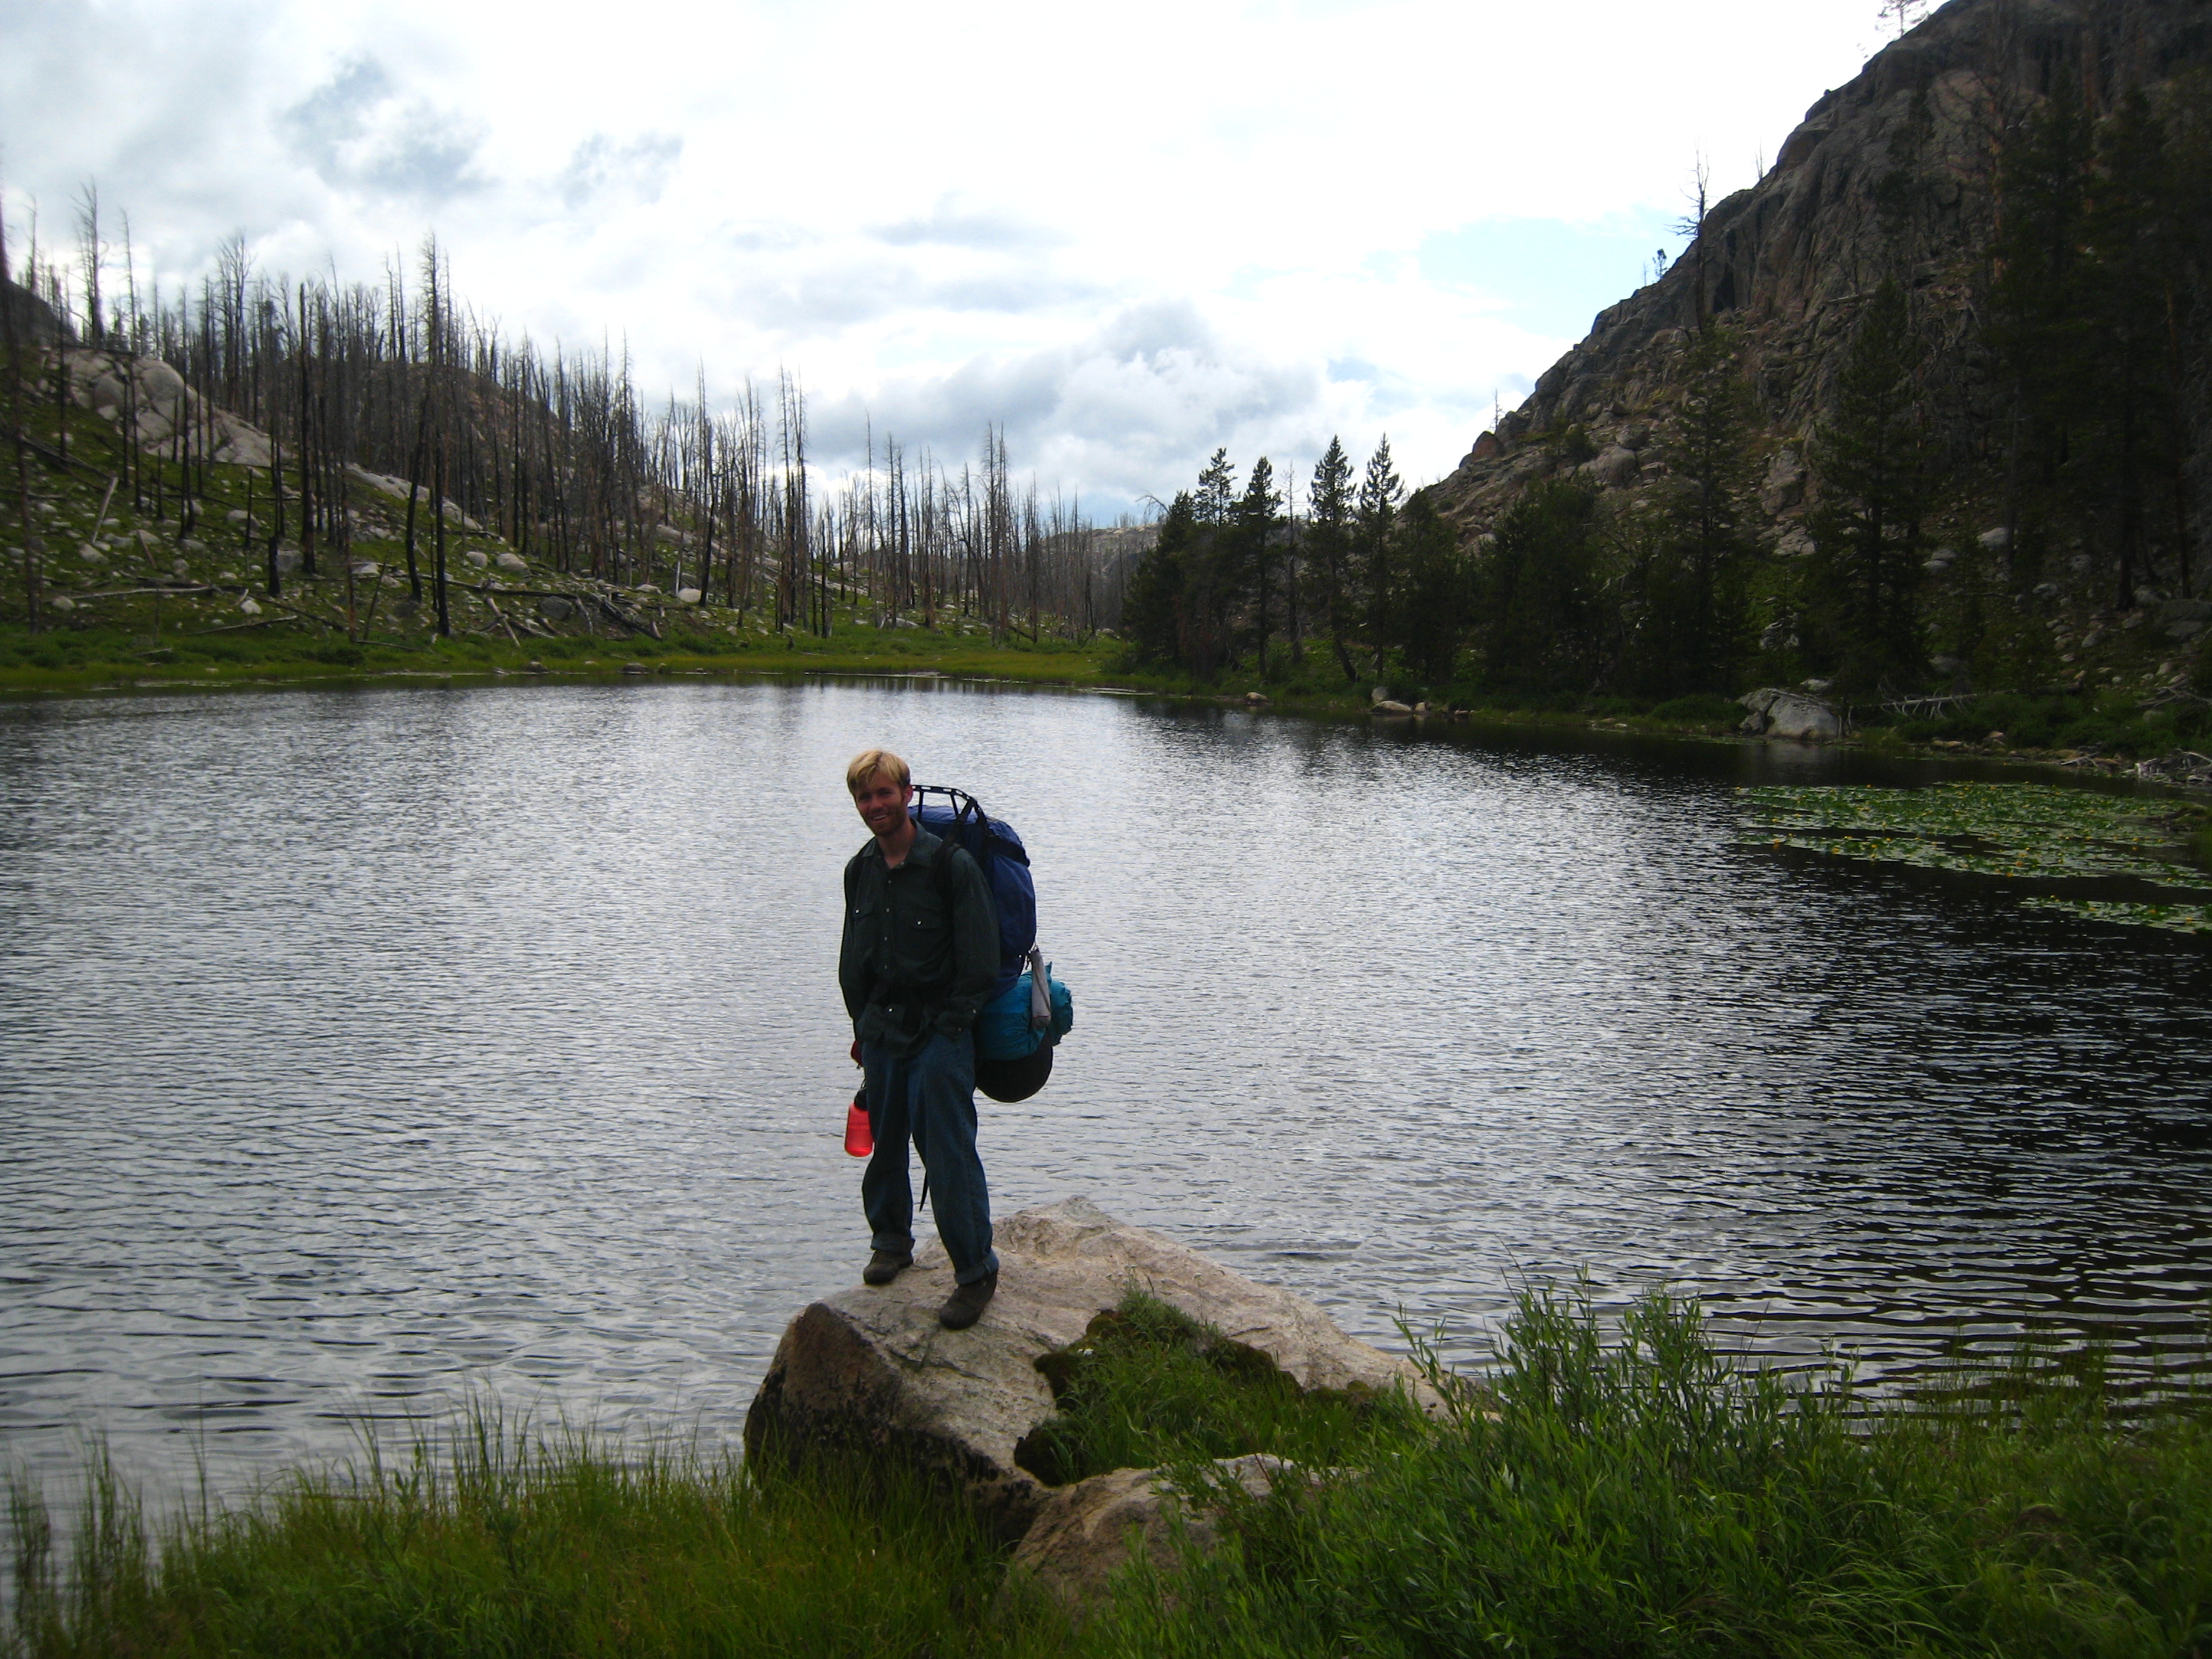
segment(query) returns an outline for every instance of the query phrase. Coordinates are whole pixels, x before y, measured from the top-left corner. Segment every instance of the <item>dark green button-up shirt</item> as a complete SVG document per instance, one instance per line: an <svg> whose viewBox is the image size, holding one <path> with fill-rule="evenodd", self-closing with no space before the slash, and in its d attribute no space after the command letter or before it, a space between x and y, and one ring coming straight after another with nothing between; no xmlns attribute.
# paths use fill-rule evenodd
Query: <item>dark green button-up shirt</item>
<svg viewBox="0 0 2212 1659"><path fill-rule="evenodd" d="M857 1036L863 1043L886 1043L905 1054L920 1051L934 1030L955 1036L969 1030L999 975L999 939L995 908L985 877L969 853L918 827L915 842L898 869L890 869L872 838L848 862L843 879L846 909L838 980Z"/></svg>

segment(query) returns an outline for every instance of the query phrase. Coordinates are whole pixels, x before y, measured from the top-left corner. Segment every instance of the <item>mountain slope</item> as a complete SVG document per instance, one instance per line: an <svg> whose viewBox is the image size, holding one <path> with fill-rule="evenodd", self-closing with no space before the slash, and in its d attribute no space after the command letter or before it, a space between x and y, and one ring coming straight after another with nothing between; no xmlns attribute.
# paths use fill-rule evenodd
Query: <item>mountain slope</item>
<svg viewBox="0 0 2212 1659"><path fill-rule="evenodd" d="M2063 84L2076 88L2092 118L2113 110L2131 88L2169 94L2212 62L2212 6L2201 0L1954 0L1814 105L1759 183L1712 206L1693 245L1661 278L1599 315L1589 337L1543 374L1532 395L1432 490L1434 505L1468 537L1480 536L1532 480L1577 467L1590 481L1632 498L1667 477L1663 453L1684 388L1689 340L1705 320L1735 330L1755 412L1749 438L1759 538L1785 556L1811 548L1800 520L1808 496L1805 442L1833 401L1837 376L1856 322L1885 279L1905 287L1923 345L1925 407L1960 506L1978 490L1985 514L2002 520L2008 395L1988 349L1990 248L2002 207L2001 156ZM2198 316L2187 408L2191 493L2208 498L2203 316Z"/></svg>

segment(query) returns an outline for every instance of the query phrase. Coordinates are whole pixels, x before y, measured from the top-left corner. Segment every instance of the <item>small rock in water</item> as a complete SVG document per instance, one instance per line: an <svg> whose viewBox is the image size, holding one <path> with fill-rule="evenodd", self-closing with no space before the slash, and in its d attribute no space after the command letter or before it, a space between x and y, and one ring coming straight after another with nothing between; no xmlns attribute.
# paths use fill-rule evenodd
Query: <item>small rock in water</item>
<svg viewBox="0 0 2212 1659"><path fill-rule="evenodd" d="M643 674L648 672L644 664L633 661L623 665L621 672L625 674Z"/></svg>
<svg viewBox="0 0 2212 1659"><path fill-rule="evenodd" d="M1372 714L1382 715L1410 715L1414 712L1411 706L1394 699L1382 698L1372 702L1370 710Z"/></svg>
<svg viewBox="0 0 2212 1659"><path fill-rule="evenodd" d="M532 659L526 665L526 672L541 674L547 672L542 661Z"/></svg>

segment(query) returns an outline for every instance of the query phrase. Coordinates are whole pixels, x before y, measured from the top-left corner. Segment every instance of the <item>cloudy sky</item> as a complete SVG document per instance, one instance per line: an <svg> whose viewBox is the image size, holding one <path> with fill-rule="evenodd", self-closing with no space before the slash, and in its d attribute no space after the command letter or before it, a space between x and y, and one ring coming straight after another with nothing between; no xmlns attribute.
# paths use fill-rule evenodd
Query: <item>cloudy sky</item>
<svg viewBox="0 0 2212 1659"><path fill-rule="evenodd" d="M68 234L73 197L88 179L167 278L197 275L222 239L242 234L264 269L374 279L433 230L447 246L461 295L511 331L630 350L647 392L688 391L703 364L711 397L789 365L810 390L817 453L836 467L858 449L865 422L954 460L975 453L986 421L1004 422L1015 465L1108 512L1185 484L1215 444L1307 469L1332 432L1362 455L1385 430L1410 481L1436 477L1666 248L1700 153L1720 194L1750 182L1814 98L1851 76L1881 38L1876 0L1583 0L1578 5L1347 0L933 7L863 0L544 0L526 8L437 0L0 0L0 161L16 244L35 198L45 232Z"/></svg>

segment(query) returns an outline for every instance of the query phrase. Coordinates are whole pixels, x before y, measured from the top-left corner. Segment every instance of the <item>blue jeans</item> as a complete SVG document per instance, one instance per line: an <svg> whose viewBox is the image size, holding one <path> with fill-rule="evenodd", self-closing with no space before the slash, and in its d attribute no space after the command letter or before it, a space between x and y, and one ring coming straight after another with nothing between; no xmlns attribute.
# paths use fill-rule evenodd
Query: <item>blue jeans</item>
<svg viewBox="0 0 2212 1659"><path fill-rule="evenodd" d="M914 1206L908 1154L909 1139L919 1152L928 1177L938 1231L961 1285L979 1279L997 1269L984 1171L976 1149L977 1113L974 1099L975 1057L972 1036L964 1034L957 1039L935 1032L919 1054L902 1057L882 1044L864 1044L861 1057L875 1149L862 1178L862 1202L876 1250L910 1254Z"/></svg>

